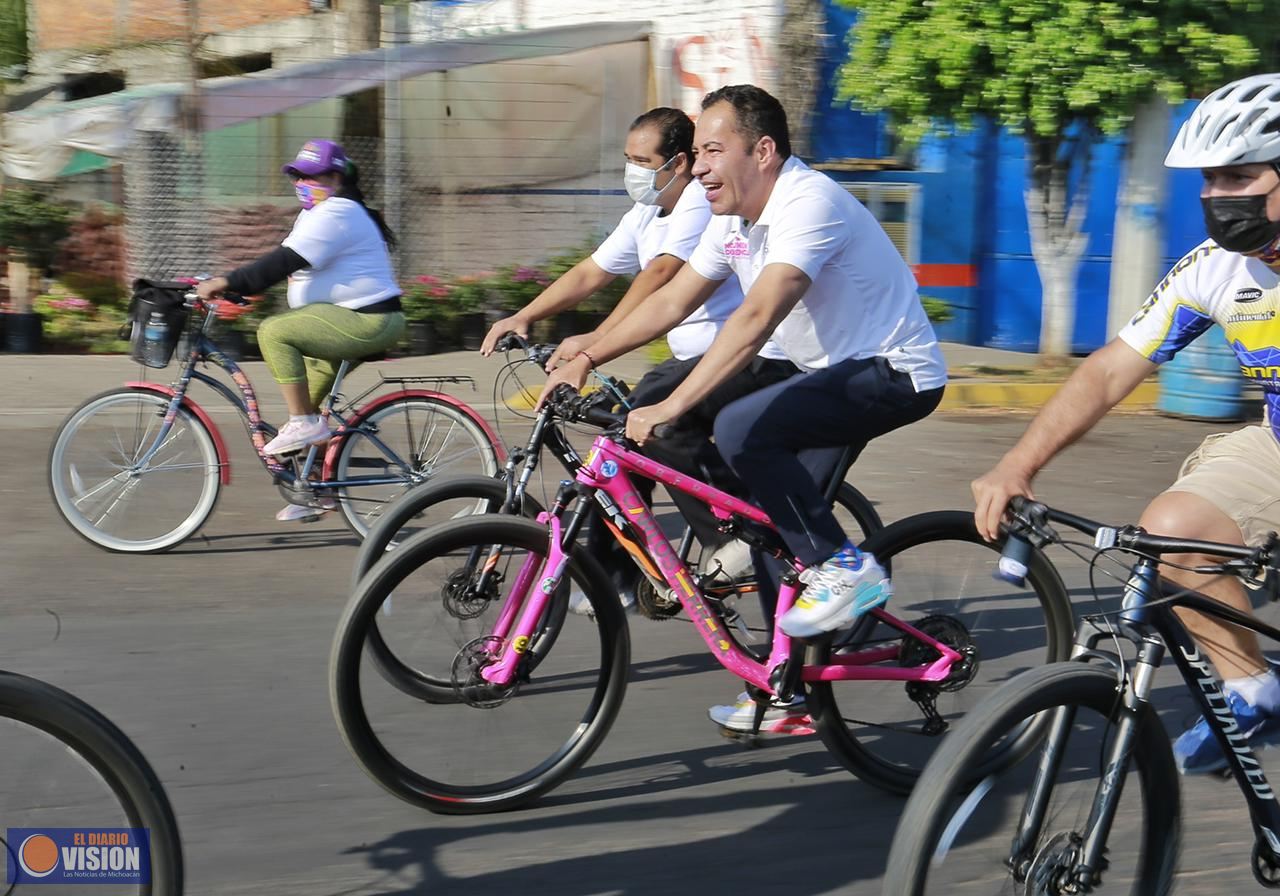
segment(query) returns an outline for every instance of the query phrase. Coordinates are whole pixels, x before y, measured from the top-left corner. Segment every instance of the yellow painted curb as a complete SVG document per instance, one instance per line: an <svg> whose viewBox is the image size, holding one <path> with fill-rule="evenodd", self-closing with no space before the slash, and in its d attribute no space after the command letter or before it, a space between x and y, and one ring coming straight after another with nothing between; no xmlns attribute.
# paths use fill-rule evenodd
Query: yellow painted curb
<svg viewBox="0 0 1280 896"><path fill-rule="evenodd" d="M504 399L504 405L512 410L531 410L535 407L542 392L542 387L525 388L514 395ZM583 389L583 394L590 394L598 389L598 386L589 386ZM627 387L631 388L634 384L626 383Z"/></svg>
<svg viewBox="0 0 1280 896"><path fill-rule="evenodd" d="M939 410L952 410L981 407L997 407L1034 410L1039 409L1060 388L1061 383L960 382L959 382L952 380L947 386ZM1158 382L1148 381L1142 383L1117 406L1134 410L1154 407L1159 393Z"/></svg>

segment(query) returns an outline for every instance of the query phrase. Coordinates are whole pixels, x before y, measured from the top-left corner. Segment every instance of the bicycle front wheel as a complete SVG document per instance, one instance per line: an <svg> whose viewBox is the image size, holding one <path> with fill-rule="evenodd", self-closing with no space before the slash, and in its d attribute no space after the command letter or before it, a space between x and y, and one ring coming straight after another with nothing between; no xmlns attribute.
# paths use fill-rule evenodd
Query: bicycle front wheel
<svg viewBox="0 0 1280 896"><path fill-rule="evenodd" d="M201 421L181 406L169 431L156 447L170 398L154 392L128 389L109 391L88 400L67 419L57 433L50 451L49 469L51 494L60 513L78 534L102 548L113 552L152 553L171 549L195 533L211 515L219 494L220 476L219 460L213 438Z"/></svg>
<svg viewBox="0 0 1280 896"><path fill-rule="evenodd" d="M359 419L360 428L343 435L334 467L336 479L353 483L338 490L338 503L348 525L362 540L388 506L414 485L436 478L466 475L495 476L499 468L498 450L476 417L448 402L431 396L412 396L392 400Z"/></svg>
<svg viewBox="0 0 1280 896"><path fill-rule="evenodd" d="M1065 586L1046 556L1034 551L1024 589L993 579L1001 548L984 541L977 533L971 512L943 511L922 514L892 523L861 545L892 569L894 596L884 609L889 614L966 655L944 683L863 680L809 683L809 702L819 733L829 750L856 776L889 792L908 793L947 729L1001 682L1024 670L1068 657L1074 626ZM893 648L897 665L913 667L934 661L939 655L922 642L874 616L867 616L851 632L809 649L809 663L826 665L835 654L874 648ZM1028 748L1041 729L1029 729L1015 746ZM994 755L991 762L1010 761Z"/></svg>
<svg viewBox="0 0 1280 896"><path fill-rule="evenodd" d="M993 894L1052 894L1074 892L1160 896L1171 891L1180 831L1179 783L1168 739L1150 703L1129 719L1134 728L1130 750L1117 767L1105 770L1124 710L1116 673L1112 669L1072 662L1030 670L1007 683L958 725L929 763L901 818L889 858L883 893L898 896ZM1054 721L1049 740L1016 765L983 777L987 757L1039 717ZM1119 794L1116 812L1102 841L1102 859L1088 872L1081 867L1082 848L1097 822L1094 803L1102 793Z"/></svg>
<svg viewBox="0 0 1280 896"><path fill-rule="evenodd" d="M556 785L590 757L611 726L623 698L630 643L619 599L597 562L574 551L563 577L583 590L594 609L595 620L564 614L565 590L557 589L523 650L514 681L505 687L487 683L480 674L508 645L499 620L519 617L533 594L546 587L549 529L530 520L492 515L461 518L417 534L386 556L364 577L343 613L331 652L330 671L331 702L343 738L362 768L387 791L417 806L446 814L490 812L522 806ZM397 623L380 631L395 657L419 676L413 696L387 681L369 656L368 646L375 622L393 600Z"/></svg>
<svg viewBox="0 0 1280 896"><path fill-rule="evenodd" d="M388 508L361 544L353 570L352 592L359 590L361 577L384 555L417 531L423 531L432 524L486 512L497 513L501 508L507 494L503 480L483 477L451 477L414 488ZM366 649L369 661L385 680L403 693L431 702L440 693L440 682L395 653L382 632L383 628L396 629L401 623L403 615L412 620L417 613L407 605L405 615L399 604L389 599L384 602L375 622L370 625ZM534 641L529 660L536 664L562 625L567 606L567 598L553 603L544 620L543 631ZM536 501L526 496L524 516L531 518L541 511ZM568 582L561 585L567 596Z"/></svg>
<svg viewBox="0 0 1280 896"><path fill-rule="evenodd" d="M21 840L0 838L8 853L7 864L40 875L41 887L16 886L19 891L68 892L84 889L76 884L99 882L70 876L64 889L47 882L64 878L77 854L65 856L50 829L77 829L88 834L126 829L145 831L146 847L131 833L125 842L94 852L104 870L131 871L133 867L146 872L146 883L104 876L95 893L177 896L183 889L183 858L176 819L159 780L138 749L113 723L83 701L46 683L12 673L0 672L0 743L4 743L4 763L0 784L5 800L5 829L25 829Z"/></svg>

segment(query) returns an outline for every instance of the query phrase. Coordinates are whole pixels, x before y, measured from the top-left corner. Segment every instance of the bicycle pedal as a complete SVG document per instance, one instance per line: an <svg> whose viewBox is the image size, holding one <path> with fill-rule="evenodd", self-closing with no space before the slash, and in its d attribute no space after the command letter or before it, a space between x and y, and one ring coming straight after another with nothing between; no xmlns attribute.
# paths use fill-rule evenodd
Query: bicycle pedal
<svg viewBox="0 0 1280 896"><path fill-rule="evenodd" d="M758 733L744 732L724 727L720 727L720 732L723 737L729 740L738 742L746 749L756 749L762 745L762 738Z"/></svg>

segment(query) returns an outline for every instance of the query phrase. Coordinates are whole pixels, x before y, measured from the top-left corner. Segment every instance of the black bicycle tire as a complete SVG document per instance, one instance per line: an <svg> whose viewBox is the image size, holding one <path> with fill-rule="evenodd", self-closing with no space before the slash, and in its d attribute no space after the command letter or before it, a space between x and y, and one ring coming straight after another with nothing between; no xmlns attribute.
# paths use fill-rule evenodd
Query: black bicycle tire
<svg viewBox="0 0 1280 896"><path fill-rule="evenodd" d="M387 596L406 575L433 555L472 544L507 544L530 550L544 550L549 536L547 527L530 520L506 515L479 515L443 523L417 534L377 563L361 581L361 586L344 608L330 653L330 701L343 741L365 772L389 793L411 804L441 814L472 814L502 811L525 805L561 782L591 756L613 724L625 693L630 652L629 635L623 610L606 573L595 560L576 548L569 557L569 570L581 583L593 610L600 639L602 679L586 714L566 743L571 744L553 759L498 790L486 787L461 787L430 781L402 764L379 742L361 703L359 683L360 661L370 622Z"/></svg>
<svg viewBox="0 0 1280 896"><path fill-rule="evenodd" d="M1038 710L1062 705L1085 706L1109 718L1118 702L1115 670L1079 662L1064 662L1027 670L1006 682L963 719L935 753L905 807L889 855L883 892L895 896L918 896L922 891L923 875L954 800L975 778L975 766L989 747L1008 727ZM1171 890L1177 859L1181 828L1179 779L1169 741L1154 709L1147 703L1141 711L1132 757L1140 780L1146 821L1143 852L1132 896L1163 896Z"/></svg>
<svg viewBox="0 0 1280 896"><path fill-rule="evenodd" d="M134 387L117 387L94 395L79 404L60 424L51 444L46 465L48 485L51 499L61 518L79 537L101 549L114 553L142 555L166 553L184 543L197 533L214 513L221 495L221 482L215 478L213 498L204 514L182 538L155 548L145 549L126 549L110 547L86 534L69 519L60 502L53 480L54 459L67 425L87 407L110 396L129 394L144 395L156 398L158 402L167 403L170 397L150 389ZM200 418L186 407L180 407L178 412L188 425L203 432L214 449L215 461L227 463L227 458L217 458L218 440Z"/></svg>
<svg viewBox="0 0 1280 896"><path fill-rule="evenodd" d="M490 477L468 476L429 482L412 490L393 504L362 542L353 571L352 593L359 590L361 576L387 553L387 547L404 524L423 509L441 501L462 498L487 499L500 507L506 496L505 482ZM370 629L367 646L370 662L386 681L402 693L426 702L453 701L452 689L438 685L414 667L399 660L375 624ZM531 641L528 653L531 670L551 648L567 614L567 600L553 603L543 630ZM525 496L525 516L532 518L541 510L536 501Z"/></svg>
<svg viewBox="0 0 1280 896"><path fill-rule="evenodd" d="M901 794L910 792L921 770L888 763L862 745L845 724L830 682L813 682L808 685L808 702L819 734L829 751L859 779L887 792ZM861 546L884 562L903 550L937 541L963 541L990 547L995 552L1000 546L985 542L977 532L972 511L933 511L908 517L890 524ZM1046 663L1066 659L1070 652L1074 628L1074 619L1066 588L1053 565L1041 551L1035 549L1028 564L1027 585L1037 596L1045 614L1046 644L1050 649ZM819 665L828 663L833 644L829 641L809 647L807 663ZM1039 727L1032 727L1012 748L1029 749L1039 735ZM841 641L840 646L856 647L858 641ZM1020 754L1013 752L1007 759L1011 761ZM1002 757L992 756L993 764Z"/></svg>
<svg viewBox="0 0 1280 896"><path fill-rule="evenodd" d="M181 896L184 884L184 866L181 840L175 815L161 783L142 753L120 729L100 712L79 698L48 683L11 672L0 672L0 715L45 732L71 750L97 772L115 795L132 826L149 829L152 860L152 882L139 888L139 893L154 896Z"/></svg>
<svg viewBox="0 0 1280 896"><path fill-rule="evenodd" d="M489 431L482 423L483 418L469 406L456 404L432 395L407 395L389 401L361 419L366 419L374 413L382 415L402 404L418 404L433 405L445 410L450 415L456 414L475 441L484 443L488 450L487 462L495 474L502 468L502 452ZM363 539L367 531L356 522L347 489L338 489L337 502L345 523L357 537ZM340 470L350 452L360 441L342 434L342 441L334 458L333 470ZM404 495L400 496L391 502L391 507Z"/></svg>
<svg viewBox="0 0 1280 896"><path fill-rule="evenodd" d="M411 489L395 502L379 518L360 545L352 571L351 588L355 590L361 577L387 553L398 532L414 517L427 508L442 501L473 497L489 501L491 509L485 512L497 513L506 496L506 480L498 477L468 475L428 481ZM537 500L526 494L523 499L522 515L533 519L543 509Z"/></svg>

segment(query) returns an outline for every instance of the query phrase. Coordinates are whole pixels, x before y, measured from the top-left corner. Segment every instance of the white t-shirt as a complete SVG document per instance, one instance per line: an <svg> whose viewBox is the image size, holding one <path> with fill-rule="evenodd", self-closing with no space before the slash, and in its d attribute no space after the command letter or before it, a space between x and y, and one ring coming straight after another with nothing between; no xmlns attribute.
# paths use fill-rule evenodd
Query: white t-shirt
<svg viewBox="0 0 1280 896"><path fill-rule="evenodd" d="M695 181L687 186L670 214L662 215L659 207L637 203L623 217L617 227L592 255L592 261L609 274L635 274L647 267L652 260L665 253L686 262L694 250L712 216L703 188ZM697 309L666 335L673 355L678 359L687 360L704 354L727 318L742 303L742 293L736 277L726 279L704 305ZM770 342L758 353L765 358L784 359L785 354Z"/></svg>
<svg viewBox="0 0 1280 896"><path fill-rule="evenodd" d="M400 294L400 289L394 278L389 254L381 233L369 214L360 204L350 199L331 197L300 213L291 232L282 243L306 260L310 266L294 273L289 279L287 296L290 307L297 308L310 304L329 303L353 309L373 304Z"/></svg>
<svg viewBox="0 0 1280 896"><path fill-rule="evenodd" d="M851 194L828 177L792 157L785 162L759 220L748 225L739 216L715 216L688 262L696 272L713 281L736 274L744 292L748 292L767 264L786 263L802 270L812 282L807 291L771 336L793 363L805 370L821 369L851 358L884 357L893 369L909 374L918 392L946 385L946 365L932 327L920 302L913 274L877 221Z"/></svg>

